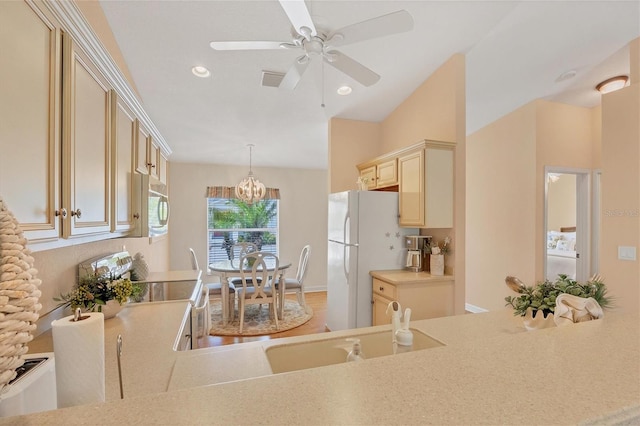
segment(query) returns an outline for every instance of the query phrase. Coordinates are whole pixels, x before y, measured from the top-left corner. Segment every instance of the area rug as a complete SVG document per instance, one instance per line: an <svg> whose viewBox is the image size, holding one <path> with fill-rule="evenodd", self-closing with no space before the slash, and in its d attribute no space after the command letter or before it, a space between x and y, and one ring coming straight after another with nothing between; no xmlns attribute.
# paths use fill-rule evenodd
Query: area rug
<svg viewBox="0 0 640 426"><path fill-rule="evenodd" d="M269 307L267 304L261 305L247 305L245 308L245 318L243 328L243 332L239 334L239 311L236 311L236 318L225 325L222 324L222 318L221 303L218 301L212 301L210 306L211 314L211 324L210 335L219 336L254 336L270 334L285 331L301 326L310 320L313 316L313 311L310 306L306 306L306 310L293 300L285 300L284 314L284 318L278 321L279 328L276 330L275 321L269 316Z"/></svg>

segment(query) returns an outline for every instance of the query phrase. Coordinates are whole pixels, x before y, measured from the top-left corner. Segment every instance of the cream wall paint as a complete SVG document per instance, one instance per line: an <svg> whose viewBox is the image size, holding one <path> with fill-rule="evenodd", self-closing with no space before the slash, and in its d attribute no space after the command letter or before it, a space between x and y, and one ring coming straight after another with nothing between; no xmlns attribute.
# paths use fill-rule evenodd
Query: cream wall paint
<svg viewBox="0 0 640 426"><path fill-rule="evenodd" d="M458 54L453 56L430 76L390 114L383 120L381 128L382 134L382 146L383 152L390 152L418 142L423 139L427 139L456 142L460 144L464 144L466 124L465 115L464 95L465 81L464 77L465 67L465 59L463 55Z"/></svg>
<svg viewBox="0 0 640 426"><path fill-rule="evenodd" d="M536 103L529 103L469 136L467 140L467 243L466 248L467 270L466 303L488 310L504 309L504 297L513 294L506 286L504 280L507 275L517 276L526 283L531 283L535 278L535 236L536 188L535 158L536 146Z"/></svg>
<svg viewBox="0 0 640 426"><path fill-rule="evenodd" d="M615 304L620 310L633 312L640 310L640 270L638 260L631 261L617 259L618 246L632 246L640 249L640 88L640 83L636 82L630 86L623 89L603 96L602 105L602 238L600 257L600 270L611 293L615 298Z"/></svg>
<svg viewBox="0 0 640 426"><path fill-rule="evenodd" d="M300 252L305 244L310 244L312 248L305 285L307 290L326 290L327 242L327 172L323 170L314 170L253 167L254 175L267 186L280 189L281 195L279 218L280 233L279 238L280 260L293 262L293 266L286 276L294 277ZM170 269L191 269L188 247L192 247L196 252L200 266L204 269L207 262L206 258L207 242L206 203L205 195L207 186L233 186L246 176L247 169L243 167L172 162L169 180L169 197L171 205L170 226L171 243L170 248ZM218 281L217 277L206 277L206 281Z"/></svg>
<svg viewBox="0 0 640 426"><path fill-rule="evenodd" d="M536 250L535 260L536 280L544 280L544 257L546 241L546 230L544 224L544 209L545 181L544 170L545 166L555 166L586 169L591 169L593 164L592 153L593 138L592 133L593 127L591 121L591 109L537 99L536 104L536 234L535 242Z"/></svg>
<svg viewBox="0 0 640 426"><path fill-rule="evenodd" d="M557 182L550 182L548 186L547 197L548 202L547 221L547 230L560 231L561 227L576 226L576 175L570 174L562 174Z"/></svg>
<svg viewBox="0 0 640 426"><path fill-rule="evenodd" d="M329 149L329 162L328 167L331 172L329 178L330 193L339 192L357 188L356 181L359 175L356 165L371 159L384 153L381 146L381 140L380 123L376 123L354 120L348 120L334 117L329 120L329 139L328 143Z"/></svg>

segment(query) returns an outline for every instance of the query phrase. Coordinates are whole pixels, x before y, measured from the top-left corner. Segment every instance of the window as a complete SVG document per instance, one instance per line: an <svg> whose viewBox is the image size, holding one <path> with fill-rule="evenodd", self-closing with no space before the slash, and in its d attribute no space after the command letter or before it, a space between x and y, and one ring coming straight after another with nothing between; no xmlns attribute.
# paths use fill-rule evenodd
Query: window
<svg viewBox="0 0 640 426"><path fill-rule="evenodd" d="M244 241L256 243L259 250L278 255L278 227L279 199L261 200L250 205L238 199L232 198L207 198L208 240L208 263L229 259L231 246L236 243Z"/></svg>

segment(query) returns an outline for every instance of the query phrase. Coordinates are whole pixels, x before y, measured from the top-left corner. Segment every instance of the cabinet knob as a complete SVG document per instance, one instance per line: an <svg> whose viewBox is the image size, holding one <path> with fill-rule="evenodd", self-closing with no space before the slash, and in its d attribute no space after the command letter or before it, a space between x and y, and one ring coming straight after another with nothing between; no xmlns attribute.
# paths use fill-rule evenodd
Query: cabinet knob
<svg viewBox="0 0 640 426"><path fill-rule="evenodd" d="M384 287L380 286L379 289L382 293L384 291Z"/></svg>
<svg viewBox="0 0 640 426"><path fill-rule="evenodd" d="M76 216L78 219L81 218L82 213L80 209L79 208L74 211L73 209L71 212L71 216Z"/></svg>
<svg viewBox="0 0 640 426"><path fill-rule="evenodd" d="M62 218L66 218L67 216L67 210L65 208L61 208L63 209L57 210L54 213L56 217L58 216L62 216Z"/></svg>
<svg viewBox="0 0 640 426"><path fill-rule="evenodd" d="M136 219L139 219L140 218L140 214L138 213L136 213L132 216Z"/></svg>
<svg viewBox="0 0 640 426"><path fill-rule="evenodd" d="M157 166L155 164L151 163L147 163L147 166L151 166L149 167L154 168Z"/></svg>

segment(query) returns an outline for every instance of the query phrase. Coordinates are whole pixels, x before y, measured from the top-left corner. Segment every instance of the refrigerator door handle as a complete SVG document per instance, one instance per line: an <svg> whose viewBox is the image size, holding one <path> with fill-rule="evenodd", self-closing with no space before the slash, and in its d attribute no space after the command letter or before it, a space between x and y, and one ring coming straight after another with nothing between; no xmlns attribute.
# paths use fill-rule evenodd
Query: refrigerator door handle
<svg viewBox="0 0 640 426"><path fill-rule="evenodd" d="M347 268L348 263L349 259L347 258L347 254L348 246L346 243L343 247L343 269L346 280L347 286L349 285L349 272Z"/></svg>
<svg viewBox="0 0 640 426"><path fill-rule="evenodd" d="M360 245L358 244L348 244L341 241L330 239L327 240L330 242L332 242L337 243L343 245L347 247L357 247Z"/></svg>

